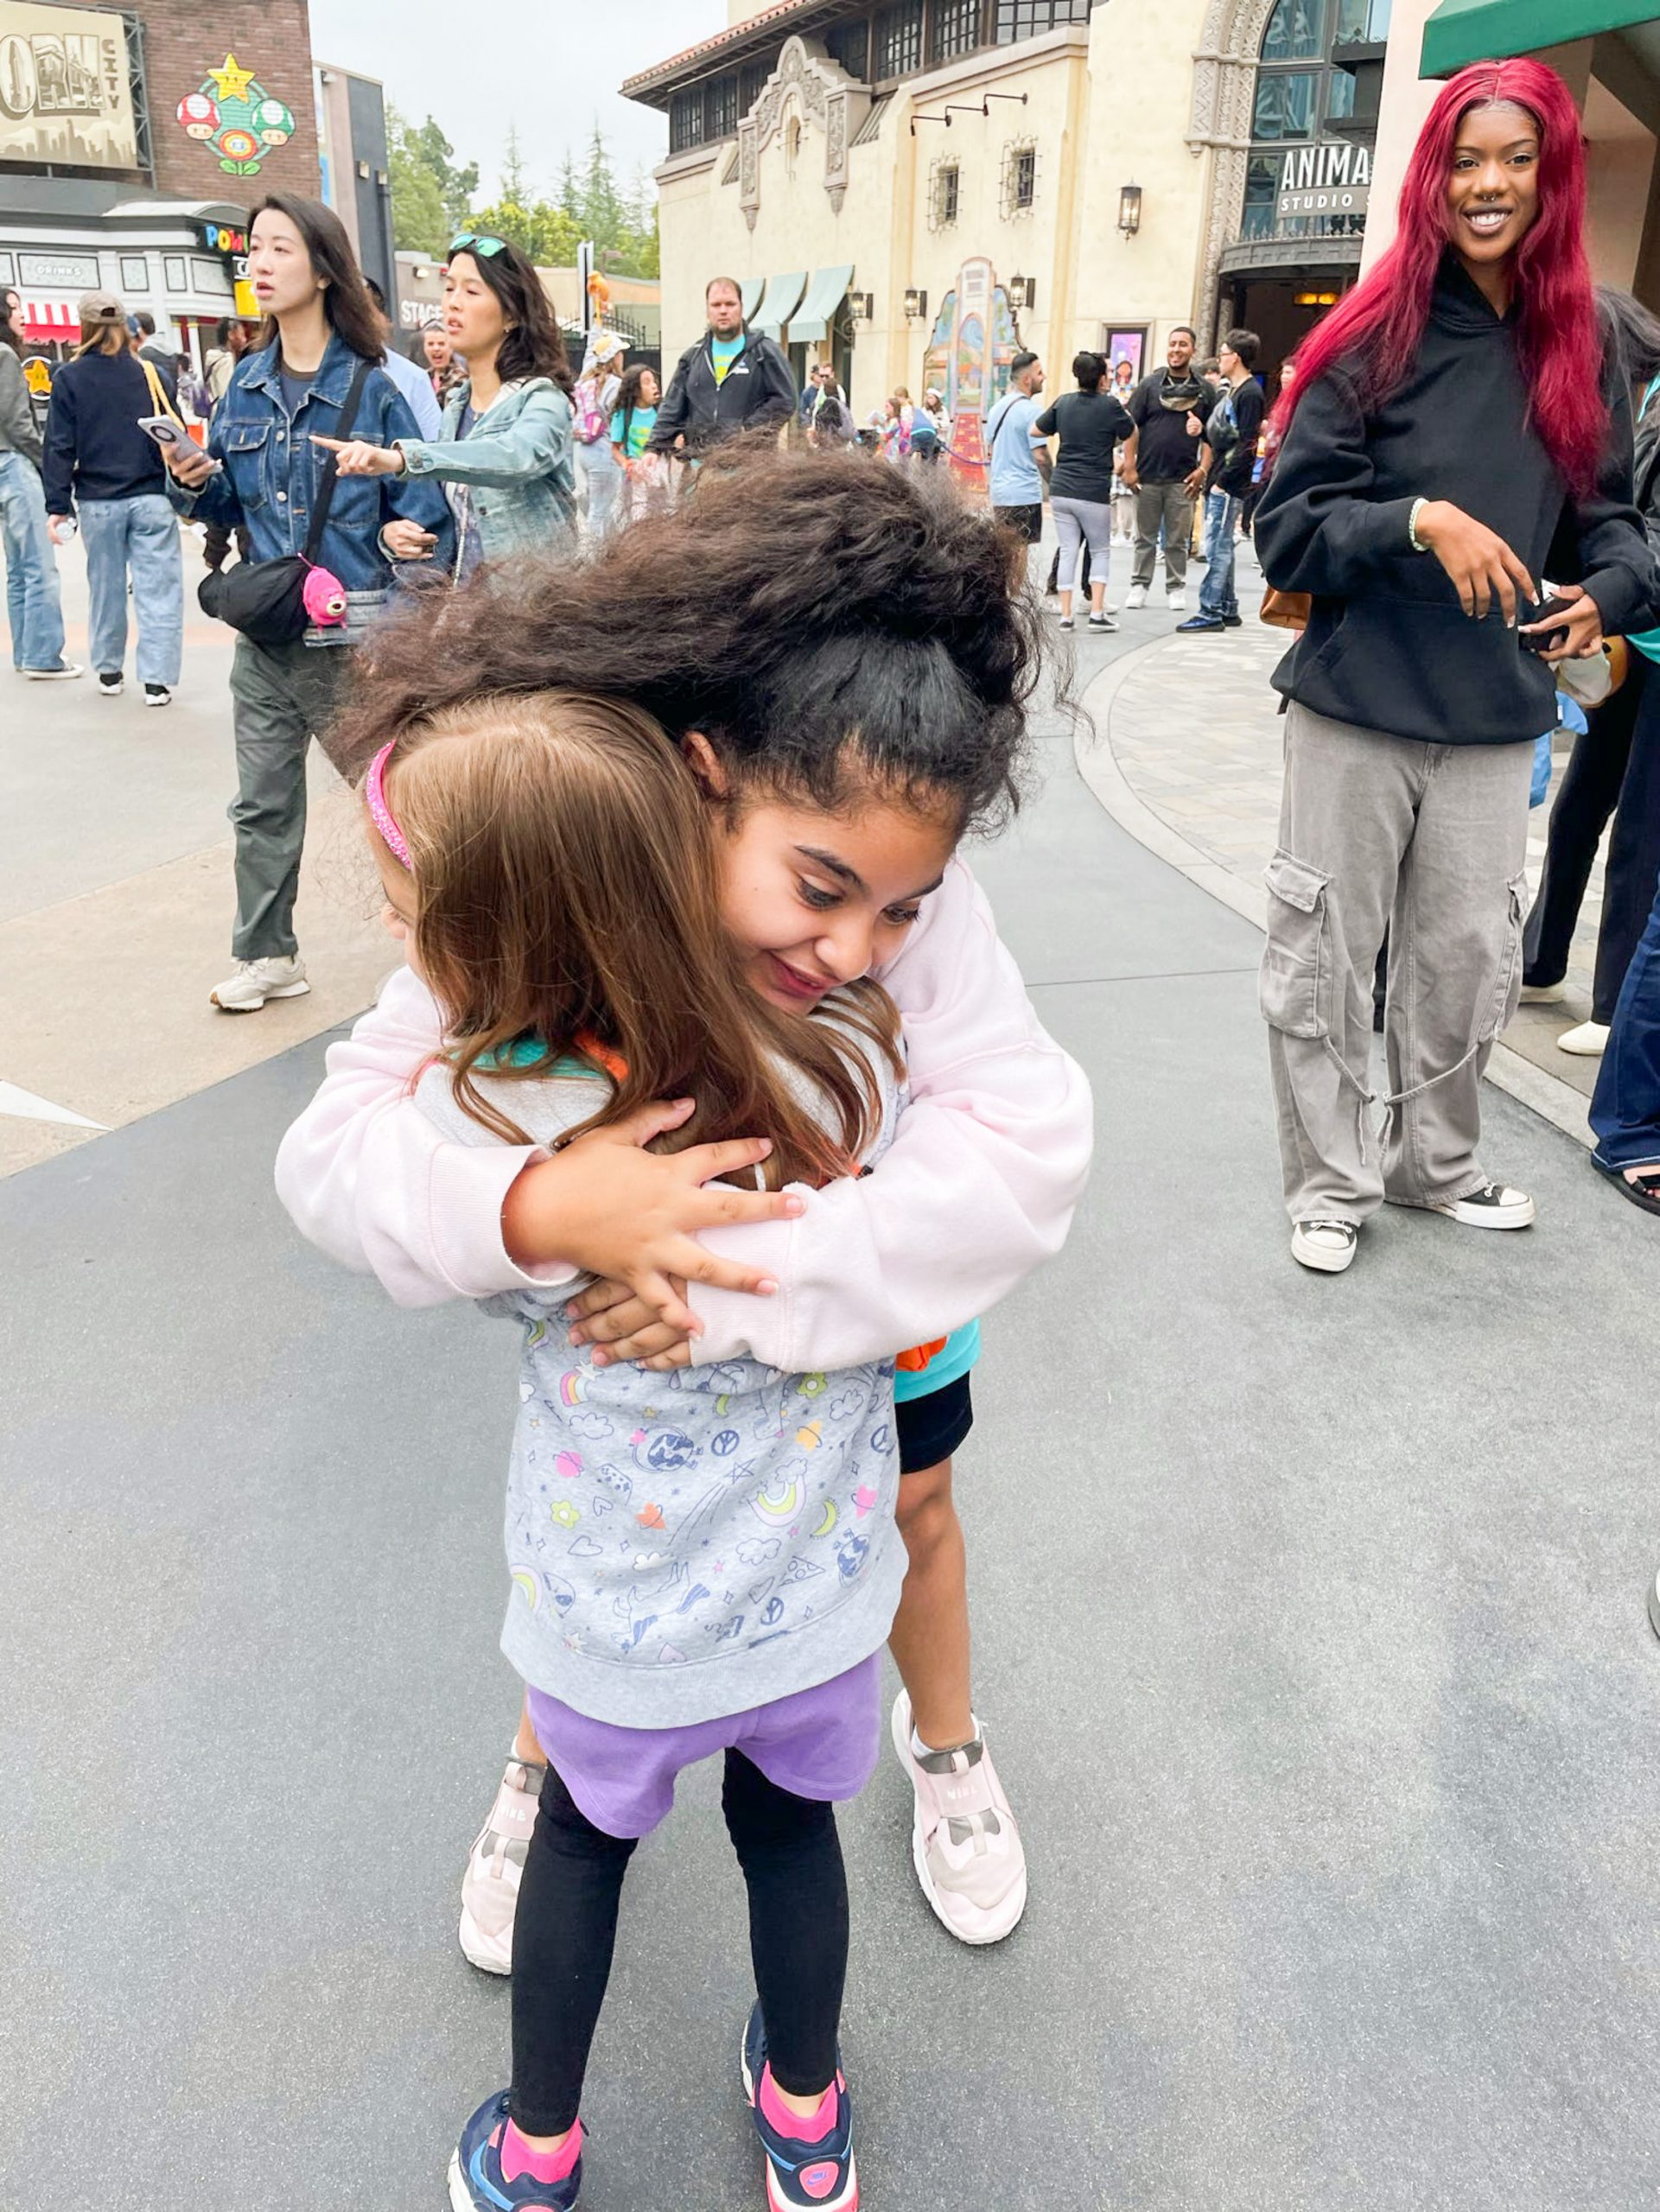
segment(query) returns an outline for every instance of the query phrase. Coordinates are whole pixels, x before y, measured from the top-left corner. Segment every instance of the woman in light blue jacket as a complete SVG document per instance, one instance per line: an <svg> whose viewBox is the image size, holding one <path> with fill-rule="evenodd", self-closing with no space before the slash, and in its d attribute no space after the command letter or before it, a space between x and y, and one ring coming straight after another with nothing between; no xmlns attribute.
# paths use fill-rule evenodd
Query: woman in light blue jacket
<svg viewBox="0 0 1660 2212"><path fill-rule="evenodd" d="M444 277L444 327L456 353L466 357L468 375L449 394L439 441L401 440L391 447L320 439L337 453L340 474L429 476L444 483L458 526L457 581L479 563L541 550L569 550L576 543L576 515L570 374L563 340L534 267L518 248L499 238L465 232L451 242Z"/></svg>

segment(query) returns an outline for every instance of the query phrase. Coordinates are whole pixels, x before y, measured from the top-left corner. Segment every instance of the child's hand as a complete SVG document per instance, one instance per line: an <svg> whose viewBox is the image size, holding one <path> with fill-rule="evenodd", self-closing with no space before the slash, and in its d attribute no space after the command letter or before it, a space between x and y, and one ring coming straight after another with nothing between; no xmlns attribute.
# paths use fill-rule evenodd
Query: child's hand
<svg viewBox="0 0 1660 2212"><path fill-rule="evenodd" d="M702 1327L684 1298L684 1282L693 1281L751 1294L771 1295L778 1285L761 1270L722 1260L692 1240L699 1229L794 1217L805 1210L801 1198L789 1193L703 1187L713 1179L754 1166L769 1155L770 1140L747 1139L701 1146L669 1156L642 1150L653 1137L684 1122L693 1101L646 1107L625 1121L577 1139L550 1160L526 1167L511 1185L502 1208L502 1233L508 1256L524 1268L564 1262L597 1276L626 1284L664 1323L693 1336Z"/></svg>
<svg viewBox="0 0 1660 2212"><path fill-rule="evenodd" d="M571 1331L572 1344L594 1344L593 1363L597 1367L648 1359L682 1349L690 1359L690 1333L659 1319L657 1310L621 1281L607 1281L593 1284L567 1306L567 1314L581 1325ZM676 1296L684 1300L685 1282L671 1276L669 1281Z"/></svg>

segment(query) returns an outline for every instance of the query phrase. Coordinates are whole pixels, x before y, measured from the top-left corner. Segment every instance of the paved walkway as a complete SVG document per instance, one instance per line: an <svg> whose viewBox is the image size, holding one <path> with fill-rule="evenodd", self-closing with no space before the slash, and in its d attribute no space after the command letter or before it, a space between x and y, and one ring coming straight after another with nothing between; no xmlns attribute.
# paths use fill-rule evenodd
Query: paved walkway
<svg viewBox="0 0 1660 2212"><path fill-rule="evenodd" d="M1282 726L1269 677L1290 642L1287 634L1249 618L1242 629L1222 635L1173 636L1139 656L1108 696L1097 696L1094 735L1134 796L1199 857L1249 887L1254 899L1240 910L1255 912L1262 873L1277 842ZM1588 1017L1602 889L1602 855L1600 850L1574 937L1564 1003L1522 1007L1503 1042L1552 1083L1589 1098L1600 1064L1556 1050L1556 1038ZM1528 866L1536 889L1543 866L1549 804L1531 814ZM1262 580L1250 553L1241 549L1242 605L1253 617ZM1565 1126L1583 1127L1583 1108L1564 1096L1553 1103ZM1559 789L1569 739L1560 739L1553 791ZM1529 1093L1543 1107L1548 1095L1534 1084Z"/></svg>
<svg viewBox="0 0 1660 2212"><path fill-rule="evenodd" d="M1493 1094L1493 1156L1540 1198L1540 1226L1503 1237L1390 1212L1341 1281L1307 1276L1287 1259L1250 925L1118 829L1078 779L1069 730L1047 723L1041 799L979 865L1042 1013L1097 1086L1098 1169L1065 1255L991 1316L959 1484L971 1564L979 1700L1030 1842L1032 1906L1008 1945L970 1954L932 1921L909 1871L907 1791L890 1759L845 1819L856 1932L845 2033L869 2212L983 2202L1005 2212L1652 2212L1660 2171L1660 1761L1654 1757L1660 1659L1641 1602L1659 1539L1650 1394L1660 1242L1549 1122ZM516 1688L497 1653L501 1479L512 1411L512 1334L462 1308L405 1314L300 1244L270 1194L271 1151L320 1072L318 1038L0 1184L8 1332L0 1372L0 2206L22 2211L437 2212L457 2120L504 2076L509 1992L467 1969L453 1942L455 1883L511 1731ZM760 2212L760 2172L735 2079L747 1982L740 1890L705 1773L630 1874L614 1985L594 2056L588 2212ZM138 1027L130 993L73 1008L118 1061ZM1113 652L1158 639L1163 612L1129 619ZM1080 639L1081 675L1100 681L1110 649Z"/></svg>

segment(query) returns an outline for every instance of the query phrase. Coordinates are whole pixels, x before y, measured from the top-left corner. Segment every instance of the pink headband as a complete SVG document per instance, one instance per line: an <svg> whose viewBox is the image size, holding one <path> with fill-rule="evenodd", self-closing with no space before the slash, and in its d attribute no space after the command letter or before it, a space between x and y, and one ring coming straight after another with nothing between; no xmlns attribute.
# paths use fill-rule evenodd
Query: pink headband
<svg viewBox="0 0 1660 2212"><path fill-rule="evenodd" d="M384 791L384 771L397 741L391 741L380 749L371 763L366 780L366 801L373 821L386 846L406 870L413 870L409 848L391 812Z"/></svg>

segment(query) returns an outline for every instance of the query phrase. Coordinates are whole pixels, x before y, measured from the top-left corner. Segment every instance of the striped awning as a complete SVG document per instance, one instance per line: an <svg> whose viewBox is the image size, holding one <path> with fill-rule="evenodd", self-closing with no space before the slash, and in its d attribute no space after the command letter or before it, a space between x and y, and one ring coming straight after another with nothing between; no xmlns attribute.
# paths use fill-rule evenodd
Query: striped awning
<svg viewBox="0 0 1660 2212"><path fill-rule="evenodd" d="M80 336L80 321L75 301L24 297L21 300L21 336L36 342L75 340Z"/></svg>
<svg viewBox="0 0 1660 2212"><path fill-rule="evenodd" d="M822 342L828 338L830 325L846 294L854 271L852 264L814 270L799 309L790 320L791 342Z"/></svg>
<svg viewBox="0 0 1660 2212"><path fill-rule="evenodd" d="M754 318L754 327L778 341L800 303L807 280L805 270L767 276L764 296Z"/></svg>

